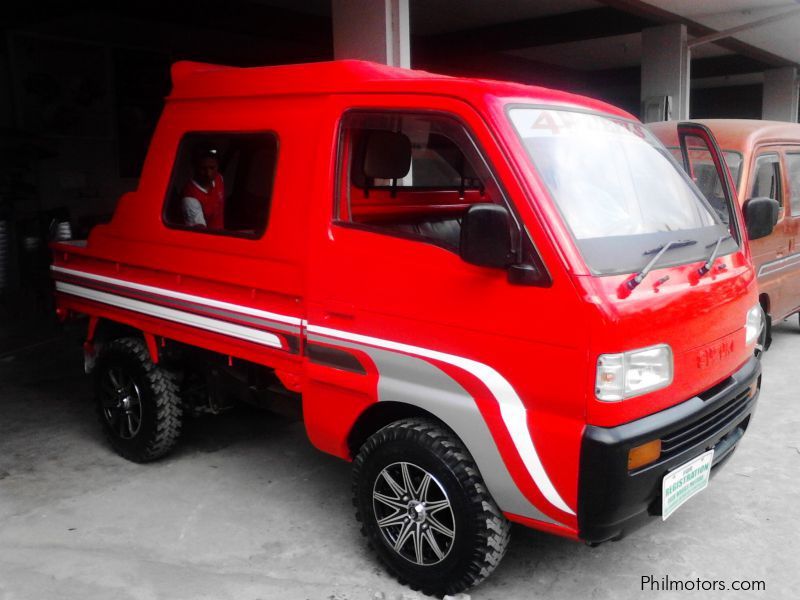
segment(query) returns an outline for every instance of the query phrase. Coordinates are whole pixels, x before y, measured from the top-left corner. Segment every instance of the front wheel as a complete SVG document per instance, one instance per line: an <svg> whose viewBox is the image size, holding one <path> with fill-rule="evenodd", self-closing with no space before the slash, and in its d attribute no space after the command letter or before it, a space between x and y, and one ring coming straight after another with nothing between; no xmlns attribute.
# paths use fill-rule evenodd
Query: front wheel
<svg viewBox="0 0 800 600"><path fill-rule="evenodd" d="M371 436L359 451L353 466L353 485L357 519L362 522L362 532L387 568L400 582L431 595L455 594L476 585L494 570L504 555L510 536L510 526L489 494L471 457L461 441L451 432L433 421L421 419L407 419L390 424Z"/></svg>

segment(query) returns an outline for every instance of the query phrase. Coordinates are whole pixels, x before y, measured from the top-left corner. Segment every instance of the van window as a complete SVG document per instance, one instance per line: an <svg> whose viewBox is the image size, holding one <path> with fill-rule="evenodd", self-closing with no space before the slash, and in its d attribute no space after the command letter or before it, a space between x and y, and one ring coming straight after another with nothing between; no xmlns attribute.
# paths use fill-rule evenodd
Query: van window
<svg viewBox="0 0 800 600"><path fill-rule="evenodd" d="M383 233L418 239L457 251L460 243L461 219L468 208L475 203L502 203L503 199L498 186L468 133L456 119L439 114L382 112L350 112L343 118L339 172L340 178L336 217L338 221L355 224Z"/></svg>
<svg viewBox="0 0 800 600"><path fill-rule="evenodd" d="M709 204L715 211L722 222L729 226L732 235L735 235L731 222L732 210L725 196L724 188L711 154L705 141L695 136L686 136L687 156L692 180L705 197ZM731 163L736 164L736 156L741 164L741 156L734 153L722 152L729 170L733 171ZM683 161L680 148L676 160ZM733 178L737 176L732 172ZM733 155L733 160L728 155Z"/></svg>
<svg viewBox="0 0 800 600"><path fill-rule="evenodd" d="M722 150L722 154L731 174L734 184L738 189L743 158L742 154L738 152L726 150Z"/></svg>
<svg viewBox="0 0 800 600"><path fill-rule="evenodd" d="M743 158L742 154L738 152L729 150L723 150L722 155L731 174L734 184L738 189ZM696 165L707 165L713 167L713 161L706 147L702 146L698 147L689 147L689 159ZM668 147L673 156L678 163L682 164L683 159L680 147ZM714 194L721 194L721 187L714 187ZM699 185L700 188L708 198L707 190ZM722 185L717 176L715 180L717 184Z"/></svg>
<svg viewBox="0 0 800 600"><path fill-rule="evenodd" d="M271 133L188 133L180 141L162 217L167 226L197 232L258 238L266 229L277 157L277 137Z"/></svg>
<svg viewBox="0 0 800 600"><path fill-rule="evenodd" d="M786 153L786 161L790 198L791 212L792 216L800 216L800 153Z"/></svg>
<svg viewBox="0 0 800 600"><path fill-rule="evenodd" d="M783 205L783 196L781 190L780 164L778 154L761 154L756 160L754 170L754 174L750 197L765 197L777 200L782 209Z"/></svg>

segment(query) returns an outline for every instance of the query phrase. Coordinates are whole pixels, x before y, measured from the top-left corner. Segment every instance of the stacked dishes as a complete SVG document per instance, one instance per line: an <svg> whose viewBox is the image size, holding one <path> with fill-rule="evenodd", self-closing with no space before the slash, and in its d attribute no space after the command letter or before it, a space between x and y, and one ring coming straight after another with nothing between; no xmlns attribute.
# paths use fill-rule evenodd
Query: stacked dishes
<svg viewBox="0 0 800 600"><path fill-rule="evenodd" d="M55 239L59 241L64 241L72 239L72 233L71 226L69 221L62 221L57 224L55 232Z"/></svg>
<svg viewBox="0 0 800 600"><path fill-rule="evenodd" d="M40 248L41 242L40 238L35 236L27 236L23 238L23 247L26 252L34 252Z"/></svg>

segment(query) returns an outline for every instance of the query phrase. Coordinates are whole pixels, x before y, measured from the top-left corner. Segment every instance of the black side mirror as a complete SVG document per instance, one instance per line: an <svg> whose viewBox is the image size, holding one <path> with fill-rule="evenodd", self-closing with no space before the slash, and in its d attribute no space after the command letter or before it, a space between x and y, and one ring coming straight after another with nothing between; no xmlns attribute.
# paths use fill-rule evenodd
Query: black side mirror
<svg viewBox="0 0 800 600"><path fill-rule="evenodd" d="M745 222L747 228L749 239L753 240L765 237L771 234L778 220L779 216L780 205L775 199L764 197L756 197L748 200L744 203L743 210Z"/></svg>
<svg viewBox="0 0 800 600"><path fill-rule="evenodd" d="M463 260L476 265L490 267L507 267L512 261L511 219L508 211L505 207L488 203L480 203L470 206L462 220L460 243L460 255Z"/></svg>

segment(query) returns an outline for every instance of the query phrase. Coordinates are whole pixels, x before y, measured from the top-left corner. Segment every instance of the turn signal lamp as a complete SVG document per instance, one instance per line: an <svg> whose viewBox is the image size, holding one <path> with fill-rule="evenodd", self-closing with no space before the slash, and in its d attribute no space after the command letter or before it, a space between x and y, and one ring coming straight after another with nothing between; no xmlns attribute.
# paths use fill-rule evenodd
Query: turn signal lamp
<svg viewBox="0 0 800 600"><path fill-rule="evenodd" d="M628 471L633 470L654 462L661 456L661 440L657 439L641 445L631 448L628 457Z"/></svg>

